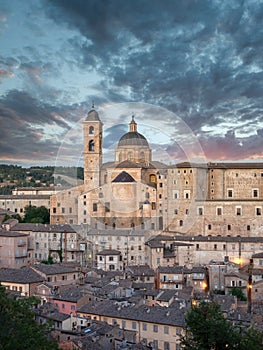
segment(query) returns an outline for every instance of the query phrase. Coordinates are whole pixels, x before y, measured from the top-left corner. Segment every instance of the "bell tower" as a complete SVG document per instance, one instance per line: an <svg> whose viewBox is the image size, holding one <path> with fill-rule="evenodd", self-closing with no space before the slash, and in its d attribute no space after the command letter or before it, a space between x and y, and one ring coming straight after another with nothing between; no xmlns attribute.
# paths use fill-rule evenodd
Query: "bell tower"
<svg viewBox="0 0 263 350"><path fill-rule="evenodd" d="M100 186L100 173L102 162L102 128L103 124L100 119L98 113L94 108L94 104L92 107L83 123L84 143L83 158L84 156L84 181L85 191L91 190Z"/></svg>

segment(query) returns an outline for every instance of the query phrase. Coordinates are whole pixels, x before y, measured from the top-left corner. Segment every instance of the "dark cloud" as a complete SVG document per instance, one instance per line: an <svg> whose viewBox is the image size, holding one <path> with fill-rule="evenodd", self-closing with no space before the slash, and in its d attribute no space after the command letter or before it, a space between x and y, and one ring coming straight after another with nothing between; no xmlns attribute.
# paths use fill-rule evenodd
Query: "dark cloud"
<svg viewBox="0 0 263 350"><path fill-rule="evenodd" d="M57 139L56 136L56 130L59 126L65 132L71 128L65 119L67 114L66 112L44 104L34 98L27 93L14 90L9 92L7 96L0 98L0 124L6 126L0 129L0 147L3 159L13 160L11 159L24 160L31 159L40 161L44 160L47 162L49 157L55 159L61 140ZM46 134L45 126L51 130L49 138ZM55 139L52 139L52 133L55 137Z"/></svg>
<svg viewBox="0 0 263 350"><path fill-rule="evenodd" d="M140 0L127 1L119 0L41 0L37 10L46 14L49 22L54 21L54 25L64 34L65 27L72 35L63 37L63 44L59 42L53 54L57 57L57 62L51 55L51 51L33 44L25 46L20 56L0 57L0 81L15 75L22 79L24 92L11 91L0 99L1 118L8 117L14 125L21 123L20 130L29 136L30 142L35 142L39 145L43 142L45 132L41 127L35 128L35 124L56 125L66 131L69 127L66 121L75 120L81 113L85 113L86 103L72 105L68 100L74 101L74 95L78 88L51 87L45 82L45 78L60 78L61 67L64 63L73 71L78 68L81 72L95 72L100 77L97 82L92 82L93 93L86 98L89 103L94 100L98 106L104 102L121 102L130 101L143 102L164 107L173 112L184 121L198 138L209 159L241 159L258 156L262 148L262 131L261 127L263 107L263 68L262 64L263 50L263 5L261 1L239 0L220 1L212 0L195 1L191 0L178 1ZM121 124L106 130L104 143L105 147L110 147L126 131ZM46 32L41 25L36 22L37 15L31 11L27 25L32 30L38 30L38 35L45 36ZM183 157L182 151L174 145L167 146L167 150L179 157ZM165 122L169 124L171 129L176 127L176 118L169 117ZM152 118L157 122L159 117L153 114ZM18 137L18 130L13 134ZM19 73L15 70L19 65Z"/></svg>
<svg viewBox="0 0 263 350"><path fill-rule="evenodd" d="M115 148L117 147L117 143L122 135L124 135L127 131L127 125L123 124L120 124L107 128L104 133L103 143L103 147L106 148L111 148L112 146Z"/></svg>

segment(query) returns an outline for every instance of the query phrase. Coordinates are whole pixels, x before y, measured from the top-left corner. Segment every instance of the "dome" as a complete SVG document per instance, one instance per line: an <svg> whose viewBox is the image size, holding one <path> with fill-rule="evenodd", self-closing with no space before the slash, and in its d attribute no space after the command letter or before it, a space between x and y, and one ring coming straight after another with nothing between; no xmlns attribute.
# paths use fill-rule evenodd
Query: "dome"
<svg viewBox="0 0 263 350"><path fill-rule="evenodd" d="M99 115L97 111L93 108L88 112L86 119L86 121L100 121Z"/></svg>
<svg viewBox="0 0 263 350"><path fill-rule="evenodd" d="M121 137L118 144L118 147L123 146L144 146L149 147L147 140L143 135L138 132L137 131L137 125L134 119L134 116L132 116L132 120L129 125L129 132L128 132Z"/></svg>
<svg viewBox="0 0 263 350"><path fill-rule="evenodd" d="M121 137L118 144L118 147L123 146L145 146L149 147L147 140L144 136L136 131L131 131L129 132L128 132Z"/></svg>

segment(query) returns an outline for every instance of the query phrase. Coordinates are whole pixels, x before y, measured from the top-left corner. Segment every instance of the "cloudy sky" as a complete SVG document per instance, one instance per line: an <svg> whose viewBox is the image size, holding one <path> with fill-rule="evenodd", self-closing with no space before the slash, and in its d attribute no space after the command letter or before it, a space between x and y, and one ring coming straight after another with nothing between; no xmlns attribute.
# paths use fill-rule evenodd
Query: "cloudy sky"
<svg viewBox="0 0 263 350"><path fill-rule="evenodd" d="M139 131L146 135L153 149L161 148L175 162L182 160L191 150L185 150L186 143L177 141L184 135L191 145L209 161L221 160L226 161L262 161L263 154L263 0L108 0L1 0L0 5L0 140L1 162L25 165L53 165L59 155L63 158L68 151L74 157L74 145L81 144L81 122L90 108L93 100L104 124L105 136L105 154L127 129L127 124L134 112Z"/></svg>

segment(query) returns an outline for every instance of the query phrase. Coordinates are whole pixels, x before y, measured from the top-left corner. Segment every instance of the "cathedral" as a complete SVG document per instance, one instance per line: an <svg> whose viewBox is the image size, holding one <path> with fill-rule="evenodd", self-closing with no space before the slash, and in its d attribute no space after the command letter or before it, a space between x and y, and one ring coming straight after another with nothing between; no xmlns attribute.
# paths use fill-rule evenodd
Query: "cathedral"
<svg viewBox="0 0 263 350"><path fill-rule="evenodd" d="M263 233L262 207L263 191L263 168L262 163L202 163L194 164L190 162L186 162L168 165L153 159L151 149L147 140L138 130L138 126L133 115L129 124L127 133L121 136L115 150L114 161L103 163L102 145L103 141L103 124L97 111L92 107L83 123L83 130L84 142L83 148L84 168L84 181L82 185L58 192L50 198L50 216L52 224L82 224L94 229L138 229L176 232L185 235L250 236L257 236Z"/></svg>

